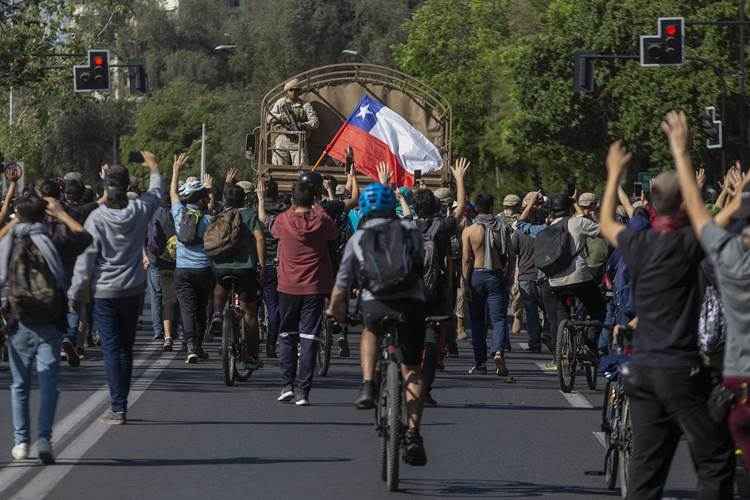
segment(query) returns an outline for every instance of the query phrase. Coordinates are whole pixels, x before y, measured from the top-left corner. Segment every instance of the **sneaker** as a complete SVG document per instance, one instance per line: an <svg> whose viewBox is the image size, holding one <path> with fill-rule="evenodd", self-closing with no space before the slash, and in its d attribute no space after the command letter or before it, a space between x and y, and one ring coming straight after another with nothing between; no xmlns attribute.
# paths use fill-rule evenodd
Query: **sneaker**
<svg viewBox="0 0 750 500"><path fill-rule="evenodd" d="M44 438L40 438L37 443L38 456L39 460L42 464L47 465L54 464L55 462L51 444L48 439Z"/></svg>
<svg viewBox="0 0 750 500"><path fill-rule="evenodd" d="M195 349L191 346L187 346L186 351L187 351L186 360L185 362L188 364L193 364L197 363L199 359L199 355L197 354Z"/></svg>
<svg viewBox="0 0 750 500"><path fill-rule="evenodd" d="M405 449L404 460L407 464L414 466L425 466L427 463L427 459L422 438L418 431L409 428L404 437L404 445Z"/></svg>
<svg viewBox="0 0 750 500"><path fill-rule="evenodd" d="M496 370L497 375L502 377L506 377L510 374L506 366L504 356L502 353L495 353L494 359Z"/></svg>
<svg viewBox="0 0 750 500"><path fill-rule="evenodd" d="M304 406L308 406L310 405L309 394L306 393L300 390L301 391L297 391L297 393L295 396L295 405L299 407Z"/></svg>
<svg viewBox="0 0 750 500"><path fill-rule="evenodd" d="M157 342L161 341L164 339L164 335L162 334L154 334L152 338L152 341Z"/></svg>
<svg viewBox="0 0 750 500"><path fill-rule="evenodd" d="M469 369L468 374L471 375L486 375L488 372L487 367L483 364L479 365L476 365Z"/></svg>
<svg viewBox="0 0 750 500"><path fill-rule="evenodd" d="M72 342L68 339L63 339L61 347L62 349L61 358L66 359L70 367L76 367L80 366L80 358L75 347Z"/></svg>
<svg viewBox="0 0 750 500"><path fill-rule="evenodd" d="M11 454L13 459L19 461L28 459L29 451L29 443L21 443L16 445L12 449Z"/></svg>
<svg viewBox="0 0 750 500"><path fill-rule="evenodd" d="M375 384L371 381L364 381L361 385L359 393L354 402L356 408L362 410L367 410L375 407Z"/></svg>
<svg viewBox="0 0 750 500"><path fill-rule="evenodd" d="M163 351L166 352L171 352L173 349L173 341L171 337L166 337L164 340L163 347Z"/></svg>
<svg viewBox="0 0 750 500"><path fill-rule="evenodd" d="M292 386L284 386L281 391L281 393L277 400L277 401L282 402L291 402L294 397L294 391Z"/></svg>
<svg viewBox="0 0 750 500"><path fill-rule="evenodd" d="M209 328L209 334L214 337L222 337L223 318L221 313L217 313L213 315Z"/></svg>
<svg viewBox="0 0 750 500"><path fill-rule="evenodd" d="M115 412L110 409L105 414L100 417L99 422L110 425L123 425L127 422L126 414L122 412Z"/></svg>
<svg viewBox="0 0 750 500"><path fill-rule="evenodd" d="M433 408L438 406L438 402L432 397L431 393L427 393L423 398L423 406L425 407L429 407Z"/></svg>

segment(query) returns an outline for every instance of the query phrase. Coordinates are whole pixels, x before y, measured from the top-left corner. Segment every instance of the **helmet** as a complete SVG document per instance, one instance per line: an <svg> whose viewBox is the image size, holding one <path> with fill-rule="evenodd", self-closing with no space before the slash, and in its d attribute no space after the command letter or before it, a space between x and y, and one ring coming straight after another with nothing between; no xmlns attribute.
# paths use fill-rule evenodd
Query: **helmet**
<svg viewBox="0 0 750 500"><path fill-rule="evenodd" d="M240 181L235 184L243 190L245 194L250 194L254 192L255 188L255 187L251 182L247 181Z"/></svg>
<svg viewBox="0 0 750 500"><path fill-rule="evenodd" d="M323 178L321 174L313 171L307 172L301 172L299 178L299 182L306 184L312 185L316 190L316 191L322 189L323 185Z"/></svg>
<svg viewBox="0 0 750 500"><path fill-rule="evenodd" d="M359 199L359 206L363 217L368 215L373 212L390 212L394 210L396 206L396 200L393 191L385 185L377 183L373 183L365 187L360 194Z"/></svg>
<svg viewBox="0 0 750 500"><path fill-rule="evenodd" d="M196 193L206 189L200 180L195 179L191 179L182 184L182 185L179 189L178 193L182 198L186 198Z"/></svg>

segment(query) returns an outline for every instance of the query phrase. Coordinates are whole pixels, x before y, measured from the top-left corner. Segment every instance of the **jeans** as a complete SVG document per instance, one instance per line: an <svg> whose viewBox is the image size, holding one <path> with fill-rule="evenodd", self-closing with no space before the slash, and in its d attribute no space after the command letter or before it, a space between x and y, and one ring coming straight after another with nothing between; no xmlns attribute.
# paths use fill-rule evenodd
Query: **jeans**
<svg viewBox="0 0 750 500"><path fill-rule="evenodd" d="M163 307L162 286L160 270L153 265L149 265L147 273L148 289L150 301L152 326L154 338L164 337L163 314Z"/></svg>
<svg viewBox="0 0 750 500"><path fill-rule="evenodd" d="M707 402L712 386L708 371L688 368L678 368L634 366L631 363L630 372L625 379L625 389L630 399L633 443L630 468L630 483L628 489L628 500L655 500L661 498L674 454L682 434L686 437L698 479L697 499L710 500L733 499L734 451L727 424L714 422L709 415Z"/></svg>
<svg viewBox="0 0 750 500"><path fill-rule="evenodd" d="M129 393L132 375L133 355L133 347L140 314L143 302L143 294L133 296L113 299L94 299L94 320L102 341L102 350L107 378L110 391L111 407L112 411L118 413L127 413L127 398Z"/></svg>
<svg viewBox="0 0 750 500"><path fill-rule="evenodd" d="M541 337L539 315L539 306L541 302L540 296L537 287L536 281L519 281L520 294L526 316L527 330L529 337L529 348L537 348L541 347Z"/></svg>
<svg viewBox="0 0 750 500"><path fill-rule="evenodd" d="M310 391L317 359L318 339L323 321L324 295L290 295L279 292L279 300L281 319L279 339L280 345L280 366L282 373L283 386L293 386L298 376L300 381L298 386L306 395ZM299 373L297 373L298 357L298 344L301 344L301 357L299 364Z"/></svg>
<svg viewBox="0 0 750 500"><path fill-rule="evenodd" d="M35 365L38 378L40 397L38 432L38 438L50 439L58 398L58 375L60 348L63 333L57 325L26 325L19 323L17 330L8 337L9 362L12 375L11 400L15 444L30 443L30 421L29 396L31 391L32 371Z"/></svg>
<svg viewBox="0 0 750 500"><path fill-rule="evenodd" d="M192 343L193 349L201 347L206 328L207 305L211 302L210 297L213 290L213 273L210 268L202 269L179 269L175 270L175 284L182 322L183 330L183 343L188 346Z"/></svg>
<svg viewBox="0 0 750 500"><path fill-rule="evenodd" d="M66 315L67 325L67 330L65 334L65 339L69 340L76 347L78 343L78 336L80 317L80 303L71 301L69 301L69 307Z"/></svg>
<svg viewBox="0 0 750 500"><path fill-rule="evenodd" d="M263 268L261 277L263 300L268 320L268 337L267 341L269 345L274 345L279 335L279 331L281 319L279 305L279 294L277 290L277 269L275 265L270 265Z"/></svg>
<svg viewBox="0 0 750 500"><path fill-rule="evenodd" d="M508 291L502 275L491 271L481 270L474 270L471 277L471 302L469 306L470 321L475 365L485 364L487 360L487 338L485 314L487 312L492 326L492 352L503 352L509 340L507 323Z"/></svg>

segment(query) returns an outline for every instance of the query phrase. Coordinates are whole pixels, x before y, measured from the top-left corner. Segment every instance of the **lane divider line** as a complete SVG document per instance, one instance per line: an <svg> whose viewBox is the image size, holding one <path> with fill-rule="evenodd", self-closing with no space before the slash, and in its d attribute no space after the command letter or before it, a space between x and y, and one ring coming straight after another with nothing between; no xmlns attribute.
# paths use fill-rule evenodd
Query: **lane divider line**
<svg viewBox="0 0 750 500"><path fill-rule="evenodd" d="M98 389L53 427L53 442L63 442L78 425L109 400L109 390L106 384ZM29 460L24 462L12 463L0 470L0 495L27 473L35 469L37 462ZM162 349L154 347L144 351L147 356L134 361L133 370L139 369L151 360L151 354ZM35 456L37 452L37 446L36 441L30 449L30 456Z"/></svg>
<svg viewBox="0 0 750 500"><path fill-rule="evenodd" d="M596 439L606 451L607 448L606 441L604 432L598 431L594 431L593 434Z"/></svg>
<svg viewBox="0 0 750 500"><path fill-rule="evenodd" d="M13 496L11 500L41 500L50 494L56 485L60 483L87 451L97 443L112 426L100 423L98 419L57 455L58 465L45 468L30 481L23 489ZM161 373L176 357L178 353L173 353L168 356L160 358L137 379L132 385L141 388L131 392L128 404L132 407L158 377Z"/></svg>
<svg viewBox="0 0 750 500"><path fill-rule="evenodd" d="M565 393L561 391L560 392L570 405L576 408L594 408L593 404L585 397L579 393Z"/></svg>

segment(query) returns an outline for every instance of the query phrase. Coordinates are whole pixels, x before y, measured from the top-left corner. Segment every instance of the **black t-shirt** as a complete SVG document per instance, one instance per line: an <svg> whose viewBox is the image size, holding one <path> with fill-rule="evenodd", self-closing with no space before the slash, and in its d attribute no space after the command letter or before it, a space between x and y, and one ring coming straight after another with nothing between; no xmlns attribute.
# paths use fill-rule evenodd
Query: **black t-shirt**
<svg viewBox="0 0 750 500"><path fill-rule="evenodd" d="M670 233L658 233L652 230L637 232L627 228L618 236L618 246L631 273L634 293L635 310L638 317L638 325L634 338L634 363L654 367L694 366L700 362L697 340L698 320L704 288L704 283L700 263L704 257L704 253L691 228L686 227Z"/></svg>
<svg viewBox="0 0 750 500"><path fill-rule="evenodd" d="M328 242L329 252L333 266L334 273L336 273L341 260L343 256L343 250L350 233L347 229L348 223L346 216L346 206L343 201L335 199L323 199L320 204L327 214L334 222L339 232L337 239Z"/></svg>
<svg viewBox="0 0 750 500"><path fill-rule="evenodd" d="M269 224L262 225L264 237L265 247L265 261L266 265L273 265L276 263L278 246L278 240L274 239L269 229L268 230ZM270 217L274 217L285 211L288 207L280 202L272 201L271 202L267 202L265 207L267 215Z"/></svg>
<svg viewBox="0 0 750 500"><path fill-rule="evenodd" d="M537 281L538 273L534 263L534 239L528 235L518 230L512 233L510 241L510 253L518 258L518 281Z"/></svg>

